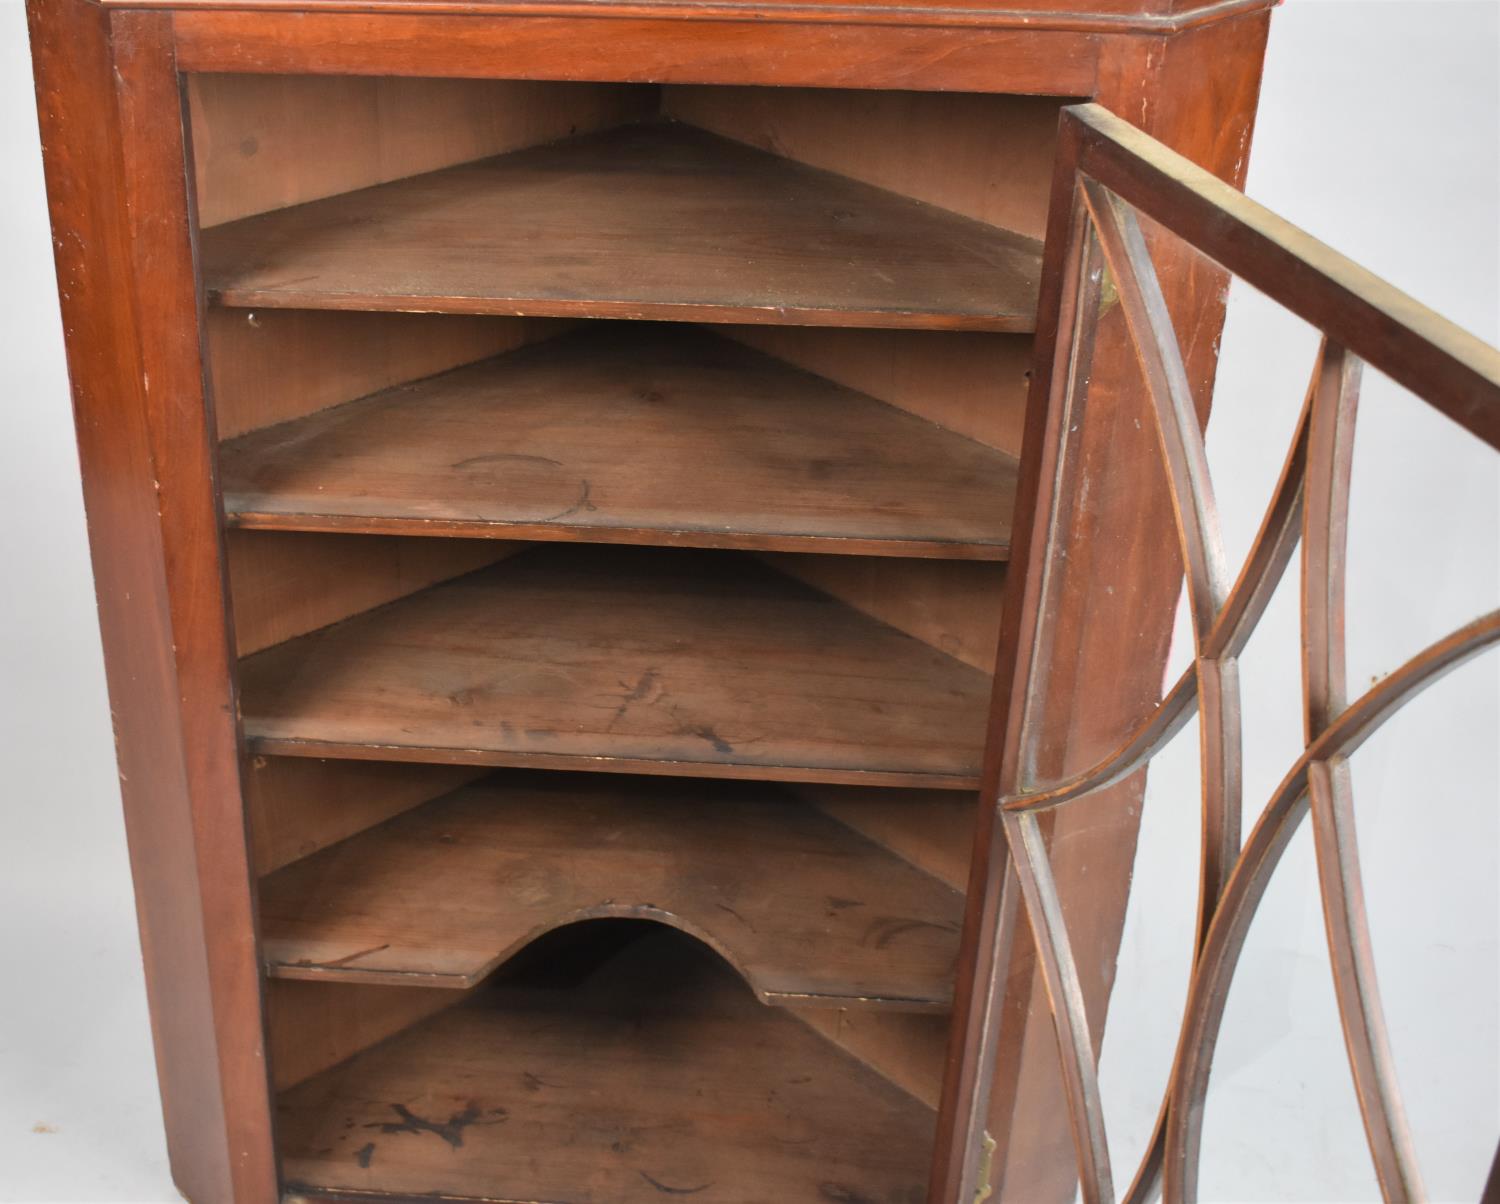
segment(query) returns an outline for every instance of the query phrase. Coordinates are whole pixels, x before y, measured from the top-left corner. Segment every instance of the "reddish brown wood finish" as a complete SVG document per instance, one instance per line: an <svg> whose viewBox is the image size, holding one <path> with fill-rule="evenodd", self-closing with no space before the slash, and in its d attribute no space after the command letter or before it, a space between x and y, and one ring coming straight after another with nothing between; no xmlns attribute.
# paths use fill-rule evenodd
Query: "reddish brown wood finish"
<svg viewBox="0 0 1500 1204"><path fill-rule="evenodd" d="M211 300L226 307L378 310L846 326L1026 331L1034 321L1041 248L1034 240L683 125L667 122L622 126L215 226L203 236L204 278Z"/></svg>
<svg viewBox="0 0 1500 1204"><path fill-rule="evenodd" d="M233 526L265 530L361 532L995 560L1006 556L1016 463L1004 454L719 337L692 330L627 328L583 331L241 437L221 450L226 511Z"/></svg>
<svg viewBox="0 0 1500 1204"><path fill-rule="evenodd" d="M241 663L246 735L255 751L270 754L718 777L973 789L983 744L988 675L736 553L543 545L502 563L251 656Z"/></svg>
<svg viewBox="0 0 1500 1204"><path fill-rule="evenodd" d="M152 453L140 385L141 368L120 163L107 15L82 2L28 6L41 127L84 486L132 867L137 881L155 886L137 891L137 903L162 1096L176 1181L188 1195L212 1200L230 1197L230 1174L196 851L176 708L176 668L171 653L170 603L153 488Z"/></svg>
<svg viewBox="0 0 1500 1204"><path fill-rule="evenodd" d="M1074 96L1093 94L1100 38L1092 33L864 26L854 23L817 27L744 18L705 25L663 17L499 16L480 21L464 17L226 11L180 11L172 16L183 68L196 71L354 74L561 79L671 83L704 83L1011 92Z"/></svg>
<svg viewBox="0 0 1500 1204"><path fill-rule="evenodd" d="M261 885L266 963L276 978L462 989L474 986L547 931L586 919L646 918L688 932L726 958L766 1004L946 1011L963 902L961 894L795 797L784 787L590 775L504 773L446 796L268 876Z"/></svg>
<svg viewBox="0 0 1500 1204"><path fill-rule="evenodd" d="M260 984L245 826L240 800L237 737L215 489L211 473L212 420L203 396L180 102L167 18L149 14L115 14L62 0L29 6L42 132L89 525L158 1064L174 1178L194 1201L275 1199L277 1188L260 1020Z"/></svg>
<svg viewBox="0 0 1500 1204"><path fill-rule="evenodd" d="M985 0L930 7L898 3L674 4L343 0L154 3L108 0L113 16L75 0L30 0L39 97L90 523L174 1174L192 1200L268 1203L276 1197L252 908L236 755L234 688L212 460L212 413L203 395L177 71L297 72L918 89L1098 97L1234 182L1242 174L1270 0L1035 0L1002 9ZM963 1011L953 1047L933 1202L955 1204L970 1142L988 1125L1003 1139L1008 1198L1045 1201L1071 1192L1071 1159L1055 1088L1033 1080L1039 1048L1051 1064L1050 1024L1038 1008L1024 1044L1000 1052L998 1110L969 1124L974 1095L976 990L971 974L959 982ZM1111 965L1131 843L1127 831L1075 851L1100 868L1099 927L1074 938ZM1188 358L1196 380L1212 376L1213 282L1176 263L1167 270L1169 303L1204 317ZM997 897L989 870L1004 859L995 831L982 819L966 951L978 957ZM1154 681L1146 657L1121 663L1082 722L1102 729ZM1144 499L1125 539L1159 532L1160 499ZM1137 584L1160 574L1151 554L1133 552L1118 569ZM1018 961L1009 1005L1024 1010L1034 991L1028 963ZM1093 981L1084 990L1101 1011L1110 984ZM1147 590L1140 595L1143 612L1169 614ZM1075 695L1057 699L1060 732Z"/></svg>
<svg viewBox="0 0 1500 1204"><path fill-rule="evenodd" d="M112 17L126 202L130 215L145 408L151 433L157 500L168 580L185 776L192 809L232 1185L236 1196L253 1198L275 1189L276 1170L265 1149L268 1122L257 936L247 828L241 793L238 732L220 507L212 451L216 438L198 337L200 321L189 191L192 177L184 140L183 103L167 18L142 12Z"/></svg>
<svg viewBox="0 0 1500 1204"><path fill-rule="evenodd" d="M902 0L868 0L853 5L846 0L798 0L789 4L771 0L709 0L706 4L684 0L516 0L161 0L154 8L194 10L307 11L434 14L500 15L637 16L716 20L744 16L759 20L813 23L841 22L945 27L958 26L1122 33L1177 33L1213 21L1272 6L1277 0L1026 0L1025 5L997 6L990 0L962 0L937 6ZM104 0L105 7L131 7L130 0Z"/></svg>
<svg viewBox="0 0 1500 1204"><path fill-rule="evenodd" d="M764 1007L720 961L676 933L658 932L628 947L571 990L501 985L281 1094L277 1112L287 1151L287 1177L300 1197L348 1199L384 1189L398 1200L468 1200L581 1204L654 1204L683 1198L703 1204L904 1204L919 1197L932 1112L926 1105L834 1046L782 1009Z"/></svg>

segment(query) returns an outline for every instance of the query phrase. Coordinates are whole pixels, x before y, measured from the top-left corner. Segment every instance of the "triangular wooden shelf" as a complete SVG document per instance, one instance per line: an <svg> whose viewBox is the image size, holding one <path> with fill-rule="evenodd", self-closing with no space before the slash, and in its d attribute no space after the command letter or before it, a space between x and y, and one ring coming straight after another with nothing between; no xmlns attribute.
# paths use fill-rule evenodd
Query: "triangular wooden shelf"
<svg viewBox="0 0 1500 1204"><path fill-rule="evenodd" d="M459 988L472 986L534 939L565 924L605 917L654 919L691 933L728 959L766 1002L940 1011L950 1003L963 896L777 786L598 775L513 774L459 790L274 873L261 884L262 945L271 974L288 978Z"/></svg>
<svg viewBox="0 0 1500 1204"><path fill-rule="evenodd" d="M564 1204L653 1204L682 1195L700 1204L827 1204L831 1201L920 1201L934 1128L933 1111L783 1011L762 1007L730 970L685 936L661 932L628 947L575 990L499 988L433 1018L281 1094L277 1118L287 1190L299 1194L375 1191L408 1197Z"/></svg>
<svg viewBox="0 0 1500 1204"><path fill-rule="evenodd" d="M572 334L229 441L220 457L226 511L232 525L255 529L566 540L997 560L1007 556L1017 465L1011 457L897 409L701 330L648 324Z"/></svg>
<svg viewBox="0 0 1500 1204"><path fill-rule="evenodd" d="M248 657L240 669L244 732L259 753L309 756L968 789L977 789L990 688L990 676L738 553L547 546Z"/></svg>
<svg viewBox="0 0 1500 1204"><path fill-rule="evenodd" d="M479 313L1028 332L1035 327L1041 245L1032 239L680 124L658 123L622 127L389 183L213 227L202 232L203 271L210 299L232 306Z"/></svg>

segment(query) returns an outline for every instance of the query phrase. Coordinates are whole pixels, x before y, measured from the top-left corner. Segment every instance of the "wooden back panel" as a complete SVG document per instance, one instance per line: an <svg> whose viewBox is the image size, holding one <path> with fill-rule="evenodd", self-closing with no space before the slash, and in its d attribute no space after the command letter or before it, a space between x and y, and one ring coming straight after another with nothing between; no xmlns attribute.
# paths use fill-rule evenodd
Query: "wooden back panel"
<svg viewBox="0 0 1500 1204"><path fill-rule="evenodd" d="M531 343L565 329L566 323L540 319L319 311L211 309L206 315L209 367L219 438L223 440L311 413Z"/></svg>
<svg viewBox="0 0 1500 1204"><path fill-rule="evenodd" d="M664 115L799 161L873 184L1041 240L1045 234L1049 182L1061 99L991 94L827 89L670 86L663 88L661 109Z"/></svg>
<svg viewBox="0 0 1500 1204"><path fill-rule="evenodd" d="M233 75L188 75L187 79L200 225L207 226L646 117L657 107L657 90L649 86L597 84L555 84L531 81L411 79L391 77Z"/></svg>

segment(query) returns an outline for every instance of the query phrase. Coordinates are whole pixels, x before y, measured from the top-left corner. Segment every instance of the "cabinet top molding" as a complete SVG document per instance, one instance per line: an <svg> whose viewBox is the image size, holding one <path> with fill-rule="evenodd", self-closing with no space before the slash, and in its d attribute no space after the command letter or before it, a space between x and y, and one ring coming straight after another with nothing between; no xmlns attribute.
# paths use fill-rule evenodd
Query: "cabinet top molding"
<svg viewBox="0 0 1500 1204"><path fill-rule="evenodd" d="M708 0L96 0L105 9L192 10L214 12L296 12L494 16L665 18L709 20L762 20L774 22L948 26L1069 32L1169 34L1280 5L1281 0L1028 0L1025 6L997 5L991 0L947 0L939 5L908 0Z"/></svg>

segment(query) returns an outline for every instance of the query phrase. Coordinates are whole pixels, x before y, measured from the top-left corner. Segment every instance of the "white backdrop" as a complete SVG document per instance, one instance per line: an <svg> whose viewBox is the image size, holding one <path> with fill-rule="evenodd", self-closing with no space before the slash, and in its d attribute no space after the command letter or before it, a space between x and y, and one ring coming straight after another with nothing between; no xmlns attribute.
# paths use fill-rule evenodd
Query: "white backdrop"
<svg viewBox="0 0 1500 1204"><path fill-rule="evenodd" d="M0 515L0 700L0 1201L172 1201L160 1126L64 371L21 2L0 1ZM1490 341L1500 339L1500 10L1498 0L1292 0L1275 15L1249 192ZM1414 717L1360 754L1355 771L1376 938L1400 1067L1434 1199L1476 1199L1500 1124L1500 953L1500 758L1500 671L1491 657L1450 678ZM1361 1201L1376 1198L1344 1069L1305 837L1293 848L1252 940L1230 1009L1208 1115L1206 1201ZM1355 507L1350 586L1354 684L1395 666L1389 643L1408 653L1450 623L1492 605L1500 589L1500 473L1448 425L1372 385L1363 412ZM1154 1112L1172 1036L1168 1014L1182 991L1186 935L1178 921L1194 890L1193 732L1153 779L1114 1015L1102 1064L1120 1164L1132 1163ZM1209 440L1234 553L1247 544L1304 386L1311 346L1303 332L1236 292L1224 348L1224 407ZM1299 737L1295 711L1277 700L1296 680L1294 615L1281 598L1246 667L1250 799L1265 797ZM1479 740L1473 755L1456 756L1465 736ZM1456 505L1468 516L1461 524L1442 523Z"/></svg>

